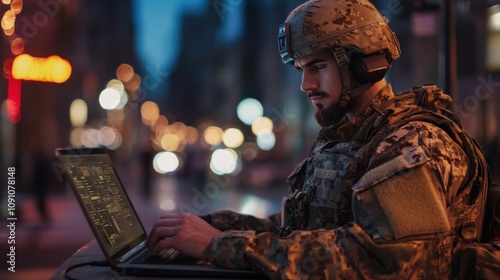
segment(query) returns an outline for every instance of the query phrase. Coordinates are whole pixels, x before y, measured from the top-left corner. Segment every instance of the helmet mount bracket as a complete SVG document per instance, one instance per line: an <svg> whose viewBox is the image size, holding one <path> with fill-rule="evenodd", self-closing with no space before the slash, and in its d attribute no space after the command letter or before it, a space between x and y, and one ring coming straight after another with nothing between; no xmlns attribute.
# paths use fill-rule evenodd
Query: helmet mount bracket
<svg viewBox="0 0 500 280"><path fill-rule="evenodd" d="M339 66L343 87L343 93L341 98L340 105L343 109L345 107L353 97L353 87L349 68L350 60L344 48L340 47L333 48L333 53L336 59Z"/></svg>
<svg viewBox="0 0 500 280"><path fill-rule="evenodd" d="M280 56L281 56L284 63L288 64L293 63L294 60L291 52L290 51L290 44L289 39L290 41L289 30L289 24L289 22L282 23L279 27L278 41L278 45Z"/></svg>

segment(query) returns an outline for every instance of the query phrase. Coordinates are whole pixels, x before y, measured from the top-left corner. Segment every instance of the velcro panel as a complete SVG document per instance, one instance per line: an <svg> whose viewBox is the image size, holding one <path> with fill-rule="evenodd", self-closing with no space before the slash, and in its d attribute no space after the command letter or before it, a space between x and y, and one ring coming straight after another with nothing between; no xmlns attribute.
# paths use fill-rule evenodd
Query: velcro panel
<svg viewBox="0 0 500 280"><path fill-rule="evenodd" d="M443 203L437 190L442 187L436 185L439 181L426 163L430 160L410 161L406 160L404 154L386 163L366 174L369 178L362 179L354 188L356 195L373 222L377 226L384 239L396 239L432 233L449 231L450 227ZM398 173L394 172L399 169Z"/></svg>
<svg viewBox="0 0 500 280"><path fill-rule="evenodd" d="M317 168L314 171L314 177L323 179L334 180L337 176L337 172L338 171L325 169Z"/></svg>

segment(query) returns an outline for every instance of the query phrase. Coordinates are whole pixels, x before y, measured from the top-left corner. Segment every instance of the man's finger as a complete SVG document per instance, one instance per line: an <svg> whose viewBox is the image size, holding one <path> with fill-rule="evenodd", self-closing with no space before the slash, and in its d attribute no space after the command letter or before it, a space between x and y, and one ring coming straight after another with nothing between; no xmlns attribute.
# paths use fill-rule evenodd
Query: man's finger
<svg viewBox="0 0 500 280"><path fill-rule="evenodd" d="M166 237L159 241L150 252L150 255L153 256L158 256L158 255L162 250L167 248L171 248L173 243L172 240L175 238Z"/></svg>
<svg viewBox="0 0 500 280"><path fill-rule="evenodd" d="M158 227L150 236L150 237L149 241L147 245L150 250L153 250L157 244L161 242L163 239L168 238L175 236L176 233L178 229L178 227Z"/></svg>
<svg viewBox="0 0 500 280"><path fill-rule="evenodd" d="M147 238L146 243L146 247L150 245L152 241L151 239L154 235L157 230L158 229L164 227L175 227L180 225L183 223L183 219L178 217L174 218L163 218L156 221L151 230L150 233Z"/></svg>

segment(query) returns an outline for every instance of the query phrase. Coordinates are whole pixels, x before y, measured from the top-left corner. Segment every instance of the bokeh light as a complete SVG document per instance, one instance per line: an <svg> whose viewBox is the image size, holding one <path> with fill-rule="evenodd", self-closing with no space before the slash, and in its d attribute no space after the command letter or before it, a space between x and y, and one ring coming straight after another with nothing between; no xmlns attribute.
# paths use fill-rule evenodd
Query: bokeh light
<svg viewBox="0 0 500 280"><path fill-rule="evenodd" d="M85 125L87 121L88 115L88 107L85 101L81 99L76 99L71 103L70 108L70 121L73 127L81 127Z"/></svg>
<svg viewBox="0 0 500 280"><path fill-rule="evenodd" d="M120 94L117 89L113 88L105 88L100 94L99 99L99 103L103 109L108 110L113 110L117 108L120 103Z"/></svg>
<svg viewBox="0 0 500 280"><path fill-rule="evenodd" d="M15 38L11 43L11 51L14 55L18 55L24 52L25 45L23 39L19 37L17 38Z"/></svg>
<svg viewBox="0 0 500 280"><path fill-rule="evenodd" d="M115 79L113 79L108 82L106 88L116 89L116 90L119 94L119 101L115 108L112 109L114 110L118 110L124 108L128 101L128 96L125 90L125 89L124 85L122 81Z"/></svg>
<svg viewBox="0 0 500 280"><path fill-rule="evenodd" d="M199 135L197 129L193 127L189 126L187 126L186 129L186 135L185 140L187 144L193 144L197 142L199 138Z"/></svg>
<svg viewBox="0 0 500 280"><path fill-rule="evenodd" d="M134 76L134 72L133 67L128 64L124 63L124 64L119 65L116 71L116 77L120 80L124 82L129 82Z"/></svg>
<svg viewBox="0 0 500 280"><path fill-rule="evenodd" d="M124 91L124 86L122 81L116 79L112 79L107 83L106 88L113 88L120 92Z"/></svg>
<svg viewBox="0 0 500 280"><path fill-rule="evenodd" d="M41 71L52 71L51 75L52 79L53 82L58 83L62 83L69 79L70 75L71 75L72 69L70 63L66 60L65 60L58 56L54 55L47 57L46 64L50 65Z"/></svg>
<svg viewBox="0 0 500 280"><path fill-rule="evenodd" d="M81 128L74 128L70 133L70 142L71 146L76 147L82 147L83 145L82 140L82 136L85 129Z"/></svg>
<svg viewBox="0 0 500 280"><path fill-rule="evenodd" d="M63 83L71 77L72 67L68 61L58 56L54 55L50 56L47 58L33 57L27 54L21 54L14 59L12 70L12 74L14 78L22 80L29 80L47 82Z"/></svg>
<svg viewBox="0 0 500 280"><path fill-rule="evenodd" d="M83 146L88 148L99 147L101 146L99 142L98 137L99 132L97 129L91 128L86 128L88 129L84 129L81 135L81 142Z"/></svg>
<svg viewBox="0 0 500 280"><path fill-rule="evenodd" d="M210 145L216 146L214 145L219 145L222 141L223 130L221 128L214 126L208 126L204 132L204 141Z"/></svg>
<svg viewBox="0 0 500 280"><path fill-rule="evenodd" d="M157 119L156 119L152 125L152 129L155 130L167 127L169 125L169 121L168 120L165 116L161 115L159 115Z"/></svg>
<svg viewBox="0 0 500 280"><path fill-rule="evenodd" d="M107 126L104 126L98 131L97 138L100 144L108 148L108 149L115 150L120 147L122 143L122 139L121 135L118 131L111 127Z"/></svg>
<svg viewBox="0 0 500 280"><path fill-rule="evenodd" d="M234 128L229 128L224 131L222 140L225 146L231 148L236 148L240 146L244 141L244 136L242 132L238 129Z"/></svg>
<svg viewBox="0 0 500 280"><path fill-rule="evenodd" d="M134 73L133 77L128 81L124 81L125 88L130 91L135 91L139 90L141 83L141 78L139 75Z"/></svg>
<svg viewBox="0 0 500 280"><path fill-rule="evenodd" d="M4 14L1 21L1 25L4 30L12 29L14 27L16 18L16 13L13 11L9 9Z"/></svg>
<svg viewBox="0 0 500 280"><path fill-rule="evenodd" d="M275 146L276 140L274 133L271 131L266 131L268 132L264 132L257 135L257 137L256 141L259 148L263 150L268 151L272 149Z"/></svg>
<svg viewBox="0 0 500 280"><path fill-rule="evenodd" d="M142 104L141 109L141 114L142 120L145 125L150 125L154 124L159 117L159 106L155 103L151 101L147 101Z"/></svg>
<svg viewBox="0 0 500 280"><path fill-rule="evenodd" d="M250 125L257 119L263 116L263 107L261 103L257 100L252 98L248 98L241 100L237 107L237 114L240 120L244 123L248 125Z"/></svg>
<svg viewBox="0 0 500 280"><path fill-rule="evenodd" d="M161 138L161 143L160 141L161 148L165 150L166 151L172 151L170 152L176 151L178 150L181 143L181 139L180 138L177 134L169 133L165 133Z"/></svg>
<svg viewBox="0 0 500 280"><path fill-rule="evenodd" d="M252 128L252 132L256 135L260 135L259 134L268 132L273 130L273 124L272 120L267 117L260 117L253 122L251 128Z"/></svg>
<svg viewBox="0 0 500 280"><path fill-rule="evenodd" d="M238 163L238 155L234 150L230 149L216 149L212 154L210 163L210 167L213 172L218 175L230 174L236 170Z"/></svg>
<svg viewBox="0 0 500 280"><path fill-rule="evenodd" d="M186 131L187 131L187 127L184 123L180 122L175 122L170 125L171 130L176 134L177 134L180 139L180 140L185 141Z"/></svg>
<svg viewBox="0 0 500 280"><path fill-rule="evenodd" d="M179 166L179 160L176 154L175 154L171 152L159 152L154 156L153 161L153 166L156 172L163 174L165 174L170 172L174 172Z"/></svg>
<svg viewBox="0 0 500 280"><path fill-rule="evenodd" d="M10 4L10 9L16 13L17 14L18 14L22 11L23 5L23 0L12 0ZM5 0L7 1L9 0Z"/></svg>

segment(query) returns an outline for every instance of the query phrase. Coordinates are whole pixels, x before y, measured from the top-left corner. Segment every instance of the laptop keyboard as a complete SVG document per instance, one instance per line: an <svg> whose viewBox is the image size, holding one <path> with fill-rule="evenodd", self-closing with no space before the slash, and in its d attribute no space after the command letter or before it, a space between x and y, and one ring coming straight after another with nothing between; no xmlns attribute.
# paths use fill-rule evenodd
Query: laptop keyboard
<svg viewBox="0 0 500 280"><path fill-rule="evenodd" d="M162 251L160 255L156 256L150 256L148 250L145 250L134 258L131 262L131 263L136 264L165 264L174 263L176 258L179 254L180 253L179 251L172 248L170 248Z"/></svg>

